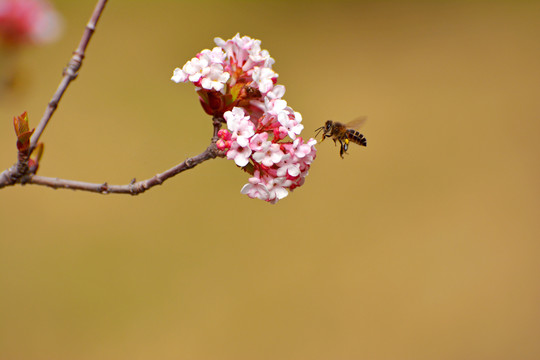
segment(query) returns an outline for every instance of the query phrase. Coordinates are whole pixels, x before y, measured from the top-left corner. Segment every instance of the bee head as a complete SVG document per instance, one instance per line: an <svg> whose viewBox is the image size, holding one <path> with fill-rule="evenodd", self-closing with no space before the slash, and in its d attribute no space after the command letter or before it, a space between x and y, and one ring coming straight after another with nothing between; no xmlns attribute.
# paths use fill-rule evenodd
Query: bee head
<svg viewBox="0 0 540 360"><path fill-rule="evenodd" d="M329 120L327 121L326 121L325 125L317 129L316 130L316 137L322 130L323 136L323 141L326 136L330 136L331 132L332 132L333 122L334 121Z"/></svg>
<svg viewBox="0 0 540 360"><path fill-rule="evenodd" d="M325 135L330 136L332 132L333 125L333 121L331 120L327 120L325 124L324 131Z"/></svg>

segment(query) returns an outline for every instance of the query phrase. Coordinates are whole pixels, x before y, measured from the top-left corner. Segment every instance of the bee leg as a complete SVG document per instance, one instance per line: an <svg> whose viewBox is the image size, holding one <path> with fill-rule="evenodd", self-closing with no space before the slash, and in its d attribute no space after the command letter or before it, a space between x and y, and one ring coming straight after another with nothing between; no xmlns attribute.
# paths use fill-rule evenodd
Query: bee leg
<svg viewBox="0 0 540 360"><path fill-rule="evenodd" d="M344 158L343 155L346 150L345 147L346 147L346 143L345 145L340 139L339 141L341 145L340 150L340 155L342 159Z"/></svg>

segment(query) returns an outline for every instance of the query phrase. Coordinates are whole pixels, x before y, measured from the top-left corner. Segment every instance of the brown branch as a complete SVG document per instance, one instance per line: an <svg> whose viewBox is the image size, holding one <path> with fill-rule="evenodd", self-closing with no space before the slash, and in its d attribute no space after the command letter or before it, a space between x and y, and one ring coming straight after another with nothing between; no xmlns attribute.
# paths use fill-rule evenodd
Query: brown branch
<svg viewBox="0 0 540 360"><path fill-rule="evenodd" d="M48 105L43 116L34 133L31 139L28 155L22 158L19 156L18 162L8 169L0 173L0 189L6 186L14 185L18 182L25 183L32 174L29 174L28 162L29 156L34 150L38 144L39 139L58 105L69 84L76 78L84 57L86 49L105 6L108 0L98 0L90 19L86 27L80 42L71 59L63 73L63 77L56 91Z"/></svg>
<svg viewBox="0 0 540 360"><path fill-rule="evenodd" d="M198 165L205 161L219 157L223 157L226 155L216 147L217 138L217 134L224 120L215 116L213 119L213 136L210 144L207 149L200 154L187 159L181 163L149 179L137 182L134 178L129 184L123 185L110 185L107 183L92 183L48 177L40 176L33 174L26 174L23 178L18 181L22 184L30 184L46 186L55 189L64 189L79 190L104 194L125 194L138 195L157 185L161 185L164 181ZM0 188L9 185L14 185L17 181L14 181L3 184L0 181ZM0 174L0 177L10 170Z"/></svg>
<svg viewBox="0 0 540 360"><path fill-rule="evenodd" d="M98 0L96 5L78 46L63 73L63 77L55 93L49 103L41 120L36 129L36 130L31 139L30 150L30 154L35 149L40 137L57 107L69 84L77 77L79 69L81 68L87 46L94 32L99 19L108 0Z"/></svg>
<svg viewBox="0 0 540 360"><path fill-rule="evenodd" d="M78 181L47 177L35 175L36 166L33 171L28 167L29 156L36 147L40 137L57 107L68 86L77 76L89 42L107 0L99 0L87 25L78 47L65 70L60 84L48 105L42 118L31 139L29 150L21 156L20 151L18 162L10 168L0 174L0 188L18 183L40 185L58 189L67 189L87 191L103 194L108 194L112 193L137 195L157 185L161 185L166 180L205 161L219 157L223 157L224 153L218 150L216 143L218 139L217 134L224 119L217 117L213 117L213 135L211 143L205 151L198 155L187 159L183 162L149 179L137 182L134 178L129 185L110 185L106 182L98 184Z"/></svg>
<svg viewBox="0 0 540 360"><path fill-rule="evenodd" d="M14 185L20 178L22 176L18 174L24 173L22 169L20 172L18 167L19 163L16 163L16 164L1 173L0 174L0 189L6 186Z"/></svg>
<svg viewBox="0 0 540 360"><path fill-rule="evenodd" d="M157 185L161 185L166 180L207 160L222 156L220 152L213 141L209 147L203 153L187 159L183 162L149 179L137 182L133 179L130 184L122 185L110 185L106 182L101 184L84 182L39 176L35 175L28 179L27 184L31 184L47 186L56 189L60 188L65 189L80 190L104 194L124 194L137 195Z"/></svg>

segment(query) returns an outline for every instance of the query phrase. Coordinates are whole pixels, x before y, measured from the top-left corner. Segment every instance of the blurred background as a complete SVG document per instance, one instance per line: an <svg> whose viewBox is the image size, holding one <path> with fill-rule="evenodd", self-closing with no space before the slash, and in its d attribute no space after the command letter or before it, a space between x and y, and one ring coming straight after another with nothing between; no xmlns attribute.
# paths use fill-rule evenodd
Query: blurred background
<svg viewBox="0 0 540 360"><path fill-rule="evenodd" d="M191 85L170 82L172 72L202 49L214 47L213 37L232 38L237 32L262 40L262 47L270 51L289 105L303 114L306 138L328 119L345 122L364 114L369 118L362 130L368 141L367 149L352 145L344 161L331 140L322 143L305 184L274 206L239 193L248 176L226 159L211 160L139 196L102 195L32 186L15 186L0 190L0 359L540 359L540 229L539 146L540 116L540 3L535 1L357 2L138 1L110 0L89 46L79 77L70 87L41 139L46 145L39 175L94 182L127 183L134 177L144 180L206 149L212 133L211 120L203 112ZM10 72L17 80L0 94L0 165L3 170L15 163L16 153L12 117L28 110L32 127L36 127L92 12L95 0L53 1L63 20L63 33L55 43L21 48Z"/></svg>

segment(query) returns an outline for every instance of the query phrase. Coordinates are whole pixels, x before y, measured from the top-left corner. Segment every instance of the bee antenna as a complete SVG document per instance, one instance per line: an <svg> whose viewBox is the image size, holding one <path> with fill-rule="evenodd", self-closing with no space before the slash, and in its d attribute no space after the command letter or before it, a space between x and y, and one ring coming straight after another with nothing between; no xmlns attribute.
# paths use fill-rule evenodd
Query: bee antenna
<svg viewBox="0 0 540 360"><path fill-rule="evenodd" d="M315 136L317 137L319 134L324 128L324 126L320 127L315 130Z"/></svg>

